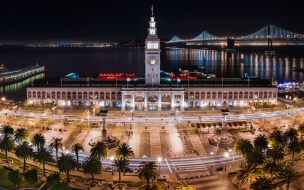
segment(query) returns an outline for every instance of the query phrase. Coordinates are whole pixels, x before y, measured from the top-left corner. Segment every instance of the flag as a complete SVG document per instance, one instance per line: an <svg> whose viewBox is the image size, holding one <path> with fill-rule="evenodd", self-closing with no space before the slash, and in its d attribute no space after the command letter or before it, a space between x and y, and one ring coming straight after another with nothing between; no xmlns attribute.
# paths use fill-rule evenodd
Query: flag
<svg viewBox="0 0 304 190"><path fill-rule="evenodd" d="M181 82L182 81L178 78L177 77L177 82Z"/></svg>
<svg viewBox="0 0 304 190"><path fill-rule="evenodd" d="M126 79L128 82L132 80L129 78Z"/></svg>

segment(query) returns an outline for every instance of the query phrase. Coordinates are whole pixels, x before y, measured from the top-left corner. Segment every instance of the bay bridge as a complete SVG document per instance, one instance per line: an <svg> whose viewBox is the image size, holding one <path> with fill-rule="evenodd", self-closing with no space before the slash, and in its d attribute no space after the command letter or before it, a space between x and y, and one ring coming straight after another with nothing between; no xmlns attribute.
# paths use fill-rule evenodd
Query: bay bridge
<svg viewBox="0 0 304 190"><path fill-rule="evenodd" d="M194 38L190 39L183 39L177 36L175 36L169 41L165 43L170 44L175 45L173 44L194 45L215 45L230 46L234 47L234 45L246 45L255 46L266 45L270 46L275 45L304 45L304 35L289 31L276 26L272 24L268 24L259 30L248 35L237 37L219 37L212 34L206 31L204 31L200 34Z"/></svg>

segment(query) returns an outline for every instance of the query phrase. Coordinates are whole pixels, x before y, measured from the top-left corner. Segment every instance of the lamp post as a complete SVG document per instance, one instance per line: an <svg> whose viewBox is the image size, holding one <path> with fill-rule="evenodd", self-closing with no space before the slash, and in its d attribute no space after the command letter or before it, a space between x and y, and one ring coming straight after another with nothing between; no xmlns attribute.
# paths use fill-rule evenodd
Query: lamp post
<svg viewBox="0 0 304 190"><path fill-rule="evenodd" d="M131 126L131 118L129 116L128 120L129 118L129 126Z"/></svg>
<svg viewBox="0 0 304 190"><path fill-rule="evenodd" d="M220 139L220 143L222 144L226 144L228 141L227 137L226 136L227 129L226 126L226 119L229 113L229 110L225 109L222 109L221 111L223 116L222 121L222 127Z"/></svg>
<svg viewBox="0 0 304 190"><path fill-rule="evenodd" d="M107 132L106 128L105 127L105 122L108 111L109 110L100 110L99 114L98 115L102 117L102 123L103 127L102 132L102 140L105 141L106 140Z"/></svg>
<svg viewBox="0 0 304 190"><path fill-rule="evenodd" d="M110 158L112 166L112 176L114 173L113 166L114 156L111 156Z"/></svg>
<svg viewBox="0 0 304 190"><path fill-rule="evenodd" d="M229 156L227 152L224 153L226 154L224 154L226 158L225 165L225 169L223 170L227 171L226 170L227 159Z"/></svg>
<svg viewBox="0 0 304 190"><path fill-rule="evenodd" d="M159 167L158 172L158 176L160 176L160 167L161 157L158 157L158 165Z"/></svg>
<svg viewBox="0 0 304 190"><path fill-rule="evenodd" d="M5 97L2 97L2 102L4 107Z"/></svg>
<svg viewBox="0 0 304 190"><path fill-rule="evenodd" d="M234 153L232 149L229 149L229 153L230 151L233 157L233 162L232 166L234 169Z"/></svg>

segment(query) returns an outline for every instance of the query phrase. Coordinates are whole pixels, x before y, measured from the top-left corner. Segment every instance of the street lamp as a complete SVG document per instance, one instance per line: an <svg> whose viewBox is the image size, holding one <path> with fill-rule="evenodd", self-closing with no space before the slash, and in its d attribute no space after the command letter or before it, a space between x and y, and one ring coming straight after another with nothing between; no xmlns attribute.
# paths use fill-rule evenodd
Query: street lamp
<svg viewBox="0 0 304 190"><path fill-rule="evenodd" d="M230 151L233 157L233 163L232 167L234 168L234 153L231 148L230 150L229 148L229 153Z"/></svg>
<svg viewBox="0 0 304 190"><path fill-rule="evenodd" d="M226 151L225 154L224 154L226 158L225 167L224 171L225 170L226 171L227 158L229 157L228 153Z"/></svg>
<svg viewBox="0 0 304 190"><path fill-rule="evenodd" d="M112 165L112 176L114 172L113 170L113 166L114 156L111 156L110 158Z"/></svg>
<svg viewBox="0 0 304 190"><path fill-rule="evenodd" d="M6 97L2 97L3 106L4 106L5 98Z"/></svg>
<svg viewBox="0 0 304 190"><path fill-rule="evenodd" d="M161 157L158 157L158 166L159 164L158 176L160 176L160 167Z"/></svg>

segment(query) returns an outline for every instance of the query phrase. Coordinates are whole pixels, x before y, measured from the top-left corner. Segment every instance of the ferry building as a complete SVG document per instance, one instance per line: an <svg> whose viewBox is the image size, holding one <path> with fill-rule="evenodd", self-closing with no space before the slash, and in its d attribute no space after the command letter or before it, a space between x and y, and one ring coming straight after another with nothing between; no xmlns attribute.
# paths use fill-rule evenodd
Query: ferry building
<svg viewBox="0 0 304 190"><path fill-rule="evenodd" d="M145 60L142 61L145 66L145 78L140 78L128 73L116 73L100 74L98 78L80 78L76 79L70 78L57 78L39 79L35 80L32 86L27 88L27 98L30 103L40 102L52 102L59 106L85 106L98 105L101 107L115 107L122 111L130 110L137 111L170 111L179 110L184 111L185 108L196 107L200 108L207 107L235 106L244 107L248 105L276 105L277 101L277 88L273 87L271 83L268 79L215 78L202 79L195 77L183 74L171 77L161 75L160 68L161 63L160 56L160 41L157 34L155 18L152 13L149 24L148 32L148 36L145 42Z"/></svg>

